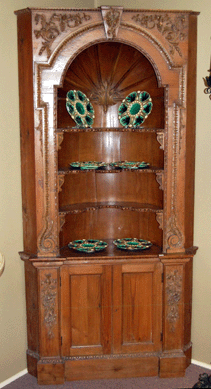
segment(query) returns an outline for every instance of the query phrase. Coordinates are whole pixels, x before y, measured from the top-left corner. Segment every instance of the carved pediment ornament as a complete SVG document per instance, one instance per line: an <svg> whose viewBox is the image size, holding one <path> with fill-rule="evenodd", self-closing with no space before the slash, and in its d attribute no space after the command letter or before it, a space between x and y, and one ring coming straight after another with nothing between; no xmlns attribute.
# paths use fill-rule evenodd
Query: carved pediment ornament
<svg viewBox="0 0 211 389"><path fill-rule="evenodd" d="M167 273L166 278L166 282L167 304L167 315L166 317L170 324L170 328L171 332L175 332L175 325L179 317L179 303L181 299L182 295L182 276L180 275L178 270L175 270L168 273Z"/></svg>
<svg viewBox="0 0 211 389"><path fill-rule="evenodd" d="M80 26L83 22L91 19L91 16L83 12L73 13L69 14L65 13L61 14L57 13L53 13L47 22L46 16L43 14L35 14L35 23L40 26L39 29L34 30L34 34L37 39L41 37L43 41L42 40L42 45L39 51L39 55L41 56L45 50L47 53L47 58L49 58L51 54L51 50L50 48L55 39L62 33L68 29L74 28Z"/></svg>
<svg viewBox="0 0 211 389"><path fill-rule="evenodd" d="M132 20L144 28L151 29L157 28L157 29L167 41L169 43L170 51L170 55L174 55L176 51L182 58L182 53L179 46L180 42L187 38L187 30L188 26L187 21L185 15L178 15L172 18L167 14L164 15L160 14L154 14L150 15L142 14L137 14L132 17Z"/></svg>
<svg viewBox="0 0 211 389"><path fill-rule="evenodd" d="M102 6L101 8L102 16L104 23L105 32L107 39L113 39L117 37L118 31L123 10L123 7L112 7Z"/></svg>
<svg viewBox="0 0 211 389"><path fill-rule="evenodd" d="M53 279L51 273L47 274L45 274L45 280L41 281L41 296L42 304L44 308L44 322L47 328L48 332L48 336L50 339L54 338L55 334L54 336L53 328L56 323L57 319L57 315L55 312L56 299L57 291L56 293L57 283L57 279Z"/></svg>

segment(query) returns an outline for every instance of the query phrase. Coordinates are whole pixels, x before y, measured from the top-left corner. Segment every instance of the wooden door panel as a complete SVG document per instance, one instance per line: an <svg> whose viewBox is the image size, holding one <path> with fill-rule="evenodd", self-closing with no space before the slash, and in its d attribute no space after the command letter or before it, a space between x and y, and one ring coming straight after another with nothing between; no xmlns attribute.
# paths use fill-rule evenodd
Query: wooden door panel
<svg viewBox="0 0 211 389"><path fill-rule="evenodd" d="M72 355L81 355L104 354L109 353L111 349L111 267L98 265L86 266L64 266L61 271L62 288L61 297L61 321L63 344L62 349L63 355L69 356Z"/></svg>
<svg viewBox="0 0 211 389"><path fill-rule="evenodd" d="M162 316L162 286L161 279L162 265L159 263L150 263L146 264L140 264L116 265L114 268L113 305L113 315L114 353L135 352L151 352L160 350L161 346Z"/></svg>

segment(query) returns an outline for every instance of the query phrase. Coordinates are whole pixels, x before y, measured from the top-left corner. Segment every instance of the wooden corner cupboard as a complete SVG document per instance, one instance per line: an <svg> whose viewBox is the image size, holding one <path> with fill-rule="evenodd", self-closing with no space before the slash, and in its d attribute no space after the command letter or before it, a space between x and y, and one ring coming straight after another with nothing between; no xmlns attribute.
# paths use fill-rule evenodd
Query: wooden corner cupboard
<svg viewBox="0 0 211 389"><path fill-rule="evenodd" d="M37 377L39 384L61 384L66 380L151 376L170 377L183 376L191 358L191 326L192 262L196 249L193 245L194 169L196 84L196 54L197 12L187 11L141 10L105 6L95 9L48 9L28 8L16 12L18 27L19 79L24 250L20 255L25 262L28 339L27 359L29 372ZM152 111L143 123L137 126L132 117L138 105L128 108L131 127L120 123L119 107L127 96L136 91L145 92L152 97ZM66 95L69 90L80 91L88 97L95 113L93 127L84 127L76 124L66 109ZM106 241L109 245L102 251L91 253L78 252L68 247L69 242L83 239L94 239ZM148 249L136 251L120 249L113 244L113 239L133 238L149 240L153 245ZM82 170L70 168L70 163L92 161L107 163L107 168ZM109 165L117 161L146 162L150 165L142 169L118 168Z"/></svg>

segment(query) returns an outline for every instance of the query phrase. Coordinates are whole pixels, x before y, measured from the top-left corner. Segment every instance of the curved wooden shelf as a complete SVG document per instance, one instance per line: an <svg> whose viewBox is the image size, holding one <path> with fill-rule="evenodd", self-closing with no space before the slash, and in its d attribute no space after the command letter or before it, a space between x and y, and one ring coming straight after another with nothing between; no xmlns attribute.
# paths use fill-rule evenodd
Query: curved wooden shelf
<svg viewBox="0 0 211 389"><path fill-rule="evenodd" d="M68 205L64 206L59 209L59 214L60 216L72 213L77 214L75 213L80 213L90 211L95 211L100 209L113 208L123 210L128 210L140 212L144 212L163 213L163 209L160 208L151 204L148 204L144 203L144 204L136 202L101 202L97 203L93 202L91 203L80 203Z"/></svg>
<svg viewBox="0 0 211 389"><path fill-rule="evenodd" d="M60 249L60 256L67 259L65 260L70 262L79 261L77 260L89 262L89 259L91 262L98 261L103 262L104 259L106 263L110 260L113 264L117 260L124 261L130 259L131 261L135 258L140 257L140 259L149 258L149 257L153 260L158 255L162 253L162 249L158 246L153 244L149 249L145 250L136 251L122 250L118 249L113 243L113 239L103 239L109 244L105 250L98 252L89 254L76 251L66 246Z"/></svg>
<svg viewBox="0 0 211 389"><path fill-rule="evenodd" d="M138 172L139 173L163 173L164 171L164 169L163 168L159 168L152 166L152 167L140 169L125 169L109 167L97 169L85 169L85 170L70 168L66 167L61 169L59 169L58 174L59 176L63 175L72 174L84 173L88 172L103 173L120 173L125 171L129 171L132 173Z"/></svg>
<svg viewBox="0 0 211 389"><path fill-rule="evenodd" d="M159 132L163 133L166 131L162 128L163 129L157 128L144 127L138 128L134 128L114 127L100 127L86 128L70 127L67 127L63 128L58 128L56 129L56 133L62 133L67 132L65 133L90 132L140 132L138 133L147 132L151 132L155 133Z"/></svg>

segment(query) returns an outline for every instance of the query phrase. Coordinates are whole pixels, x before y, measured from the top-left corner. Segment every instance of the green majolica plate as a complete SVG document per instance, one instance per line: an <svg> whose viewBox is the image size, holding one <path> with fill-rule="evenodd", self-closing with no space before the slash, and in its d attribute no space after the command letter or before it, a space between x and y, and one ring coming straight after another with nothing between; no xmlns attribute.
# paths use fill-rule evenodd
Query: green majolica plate
<svg viewBox="0 0 211 389"><path fill-rule="evenodd" d="M81 162L78 161L70 163L71 168L78 168L84 170L93 169L97 169L102 167L106 167L108 164L104 162L91 161Z"/></svg>
<svg viewBox="0 0 211 389"><path fill-rule="evenodd" d="M76 240L74 241L69 243L68 246L69 248L82 252L88 253L92 253L100 251L105 249L108 245L107 243L100 240L88 239L89 240L83 239L81 240Z"/></svg>
<svg viewBox="0 0 211 389"><path fill-rule="evenodd" d="M152 100L148 92L144 91L134 91L127 96L122 102L118 110L118 114L119 120L121 125L126 128L131 127L137 128L141 126L145 120L149 115L151 113L153 104L152 105Z"/></svg>
<svg viewBox="0 0 211 389"><path fill-rule="evenodd" d="M125 238L123 239L117 239L113 241L114 245L115 245L120 249L133 251L136 250L144 250L150 248L152 245L153 244L149 241L141 239L133 238Z"/></svg>
<svg viewBox="0 0 211 389"><path fill-rule="evenodd" d="M149 163L142 161L143 162L126 161L118 161L120 162L116 162L110 163L111 166L120 168L125 169L140 169L147 168L149 167Z"/></svg>
<svg viewBox="0 0 211 389"><path fill-rule="evenodd" d="M67 92L66 99L66 108L68 112L79 128L80 127L92 127L92 125L94 121L94 109L88 98L85 94L80 91L72 90L71 90Z"/></svg>

